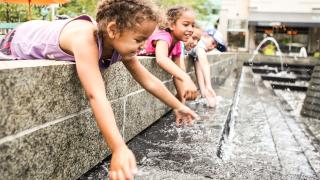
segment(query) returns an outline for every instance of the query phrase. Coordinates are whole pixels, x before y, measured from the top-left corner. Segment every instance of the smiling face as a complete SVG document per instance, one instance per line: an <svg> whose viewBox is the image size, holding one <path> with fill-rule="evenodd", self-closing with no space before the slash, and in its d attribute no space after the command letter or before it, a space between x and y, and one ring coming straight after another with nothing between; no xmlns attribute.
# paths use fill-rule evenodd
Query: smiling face
<svg viewBox="0 0 320 180"><path fill-rule="evenodd" d="M178 41L182 41L187 42L188 40L191 36L193 34L195 22L195 16L193 12L189 10L187 11L182 12L181 16L174 22L170 24L170 28L173 34L174 38Z"/></svg>
<svg viewBox="0 0 320 180"><path fill-rule="evenodd" d="M189 41L185 42L185 48L188 52L189 51L194 48L195 48L197 44L201 38L202 34L202 30L197 28L194 28L194 31L192 35L188 40Z"/></svg>
<svg viewBox="0 0 320 180"><path fill-rule="evenodd" d="M147 20L146 20L141 23L136 25L134 29L130 30L126 30L120 33L121 32L116 32L114 37L113 39L109 39L114 49L125 59L131 58L135 56L137 51L143 49L145 45L145 43L148 38L153 32L155 29L156 25L157 25L155 21Z"/></svg>
<svg viewBox="0 0 320 180"><path fill-rule="evenodd" d="M214 49L214 47L215 49L217 45L215 40L214 40L212 36L208 35L204 35L203 38L202 38L206 45L206 49L209 51Z"/></svg>

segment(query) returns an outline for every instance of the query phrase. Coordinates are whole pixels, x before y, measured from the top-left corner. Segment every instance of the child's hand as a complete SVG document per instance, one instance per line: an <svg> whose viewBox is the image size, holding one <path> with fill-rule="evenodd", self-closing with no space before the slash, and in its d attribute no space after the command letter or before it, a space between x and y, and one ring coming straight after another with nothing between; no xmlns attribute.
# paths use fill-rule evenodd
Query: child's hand
<svg viewBox="0 0 320 180"><path fill-rule="evenodd" d="M184 81L183 86L184 84L184 92L183 97L187 99L185 100L195 100L197 97L197 88L193 81L192 81L190 77L189 77Z"/></svg>
<svg viewBox="0 0 320 180"><path fill-rule="evenodd" d="M216 101L216 94L213 89L207 89L205 93L205 98L207 99L209 107L213 107L211 108L215 107L217 102Z"/></svg>
<svg viewBox="0 0 320 180"><path fill-rule="evenodd" d="M194 118L195 119L199 119L199 116L193 111L189 108L187 106L183 105L182 107L178 109L174 109L174 110L176 117L176 125L179 126L183 124L191 124Z"/></svg>
<svg viewBox="0 0 320 180"><path fill-rule="evenodd" d="M134 174L138 173L137 172L136 161L134 155L130 149L128 149L128 147L124 145L117 149L116 148L112 154L112 157L110 166L110 170L109 177L110 175L110 180L133 180Z"/></svg>

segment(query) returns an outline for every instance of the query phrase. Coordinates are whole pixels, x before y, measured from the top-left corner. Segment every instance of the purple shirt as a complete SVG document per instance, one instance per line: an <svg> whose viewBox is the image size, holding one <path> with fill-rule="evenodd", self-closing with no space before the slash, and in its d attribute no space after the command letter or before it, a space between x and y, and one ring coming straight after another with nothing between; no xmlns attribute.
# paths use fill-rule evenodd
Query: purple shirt
<svg viewBox="0 0 320 180"><path fill-rule="evenodd" d="M15 34L12 40L11 45L11 51L13 58L18 59L51 59L67 61L75 61L74 56L68 54L61 49L59 43L59 37L62 30L68 22L75 20L80 19L89 21L95 24L96 23L91 17L86 15L82 15L73 19L50 21L37 20L29 21L18 26L15 30ZM99 51L99 66L102 68L106 68L112 64L116 62L121 60L121 56L115 51L114 52L111 59L104 60L100 57L102 57L103 42L102 38L97 36L98 47Z"/></svg>

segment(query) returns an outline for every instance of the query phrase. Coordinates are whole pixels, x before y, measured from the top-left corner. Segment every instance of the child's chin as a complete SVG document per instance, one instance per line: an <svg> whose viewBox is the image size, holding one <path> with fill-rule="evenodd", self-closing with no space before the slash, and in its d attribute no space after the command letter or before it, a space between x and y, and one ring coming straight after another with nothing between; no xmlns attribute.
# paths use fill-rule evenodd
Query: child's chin
<svg viewBox="0 0 320 180"><path fill-rule="evenodd" d="M130 53L123 56L126 58L131 58L136 56L136 53Z"/></svg>

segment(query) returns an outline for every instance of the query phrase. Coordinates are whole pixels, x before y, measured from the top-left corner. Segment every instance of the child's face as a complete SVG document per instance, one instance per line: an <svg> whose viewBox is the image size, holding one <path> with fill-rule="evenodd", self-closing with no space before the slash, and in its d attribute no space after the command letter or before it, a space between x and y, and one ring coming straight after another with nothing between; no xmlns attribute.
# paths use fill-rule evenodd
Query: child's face
<svg viewBox="0 0 320 180"><path fill-rule="evenodd" d="M182 41L187 42L193 33L193 30L195 22L195 16L193 12L191 11L184 11L181 16L175 23L171 24L171 29L175 38L176 39Z"/></svg>
<svg viewBox="0 0 320 180"><path fill-rule="evenodd" d="M112 41L113 48L125 59L131 58L135 56L138 50L144 49L145 43L148 38L153 32L154 31L157 24L154 21L146 20L141 23L136 25L137 26L132 29L128 30L124 30L123 32L119 33L117 33L115 37Z"/></svg>
<svg viewBox="0 0 320 180"><path fill-rule="evenodd" d="M215 40L213 39L214 38L208 35L206 35L203 37L203 41L204 41L206 45L206 49L209 51L214 49L214 47L215 49L217 45Z"/></svg>
<svg viewBox="0 0 320 180"><path fill-rule="evenodd" d="M185 42L185 48L188 52L189 51L193 48L196 47L197 44L201 38L202 32L203 31L197 28L194 28L194 31L192 35L188 40L189 41Z"/></svg>

